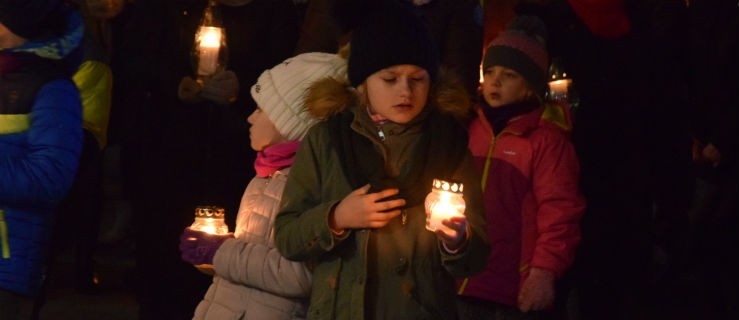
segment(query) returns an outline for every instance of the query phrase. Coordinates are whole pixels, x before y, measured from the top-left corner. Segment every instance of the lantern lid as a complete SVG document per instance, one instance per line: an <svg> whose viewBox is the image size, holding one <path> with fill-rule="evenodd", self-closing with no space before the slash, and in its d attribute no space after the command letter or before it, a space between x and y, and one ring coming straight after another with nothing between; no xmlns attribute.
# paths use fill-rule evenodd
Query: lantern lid
<svg viewBox="0 0 739 320"><path fill-rule="evenodd" d="M456 193L463 193L463 183L455 181L447 181L438 179L434 179L432 185L432 189L435 190L446 191Z"/></svg>
<svg viewBox="0 0 739 320"><path fill-rule="evenodd" d="M225 215L225 209L221 207L215 206L198 206L195 211L195 218L205 218L224 219Z"/></svg>

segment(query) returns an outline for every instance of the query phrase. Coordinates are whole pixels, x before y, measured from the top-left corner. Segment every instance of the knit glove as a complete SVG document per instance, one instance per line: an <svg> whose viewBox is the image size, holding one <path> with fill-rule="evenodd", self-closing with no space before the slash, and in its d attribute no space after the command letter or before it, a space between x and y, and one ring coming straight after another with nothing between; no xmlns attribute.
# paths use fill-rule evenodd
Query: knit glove
<svg viewBox="0 0 739 320"><path fill-rule="evenodd" d="M194 79L188 76L184 76L181 80L179 84L178 91L178 98L182 101L186 103L194 103L202 101L202 99L199 95L202 89L200 84Z"/></svg>
<svg viewBox="0 0 739 320"><path fill-rule="evenodd" d="M211 101L221 105L226 105L235 102L238 96L239 88L239 82L236 74L232 71L218 71L211 77L205 79L200 93L200 97Z"/></svg>
<svg viewBox="0 0 739 320"><path fill-rule="evenodd" d="M554 288L555 277L553 273L545 269L537 268L533 267L530 271L528 276L523 284L518 297L518 308L523 312L544 310L552 307L555 295Z"/></svg>
<svg viewBox="0 0 739 320"><path fill-rule="evenodd" d="M230 238L234 238L233 233L229 233L224 235L216 235L194 230L189 227L185 228L180 238L179 248L181 252L181 258L185 261L194 265L211 264L213 263L213 259L216 252L223 242Z"/></svg>

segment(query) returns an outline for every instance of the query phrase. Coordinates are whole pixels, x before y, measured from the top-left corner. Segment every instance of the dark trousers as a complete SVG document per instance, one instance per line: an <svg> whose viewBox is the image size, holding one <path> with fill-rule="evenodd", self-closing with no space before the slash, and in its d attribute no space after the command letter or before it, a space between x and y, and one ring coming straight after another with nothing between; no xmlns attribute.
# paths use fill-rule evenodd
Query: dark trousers
<svg viewBox="0 0 739 320"><path fill-rule="evenodd" d="M94 262L93 258L98 240L102 210L104 205L102 155L98 142L92 134L84 130L84 142L79 167L74 183L65 198L60 204L57 213L54 234L54 244L52 248L52 258L60 253L66 247L74 248L72 252L75 263L74 275L78 286L90 283L94 269Z"/></svg>
<svg viewBox="0 0 739 320"><path fill-rule="evenodd" d="M31 298L14 293L6 290L0 289L0 320L23 320L32 319L30 315L31 306L33 302Z"/></svg>

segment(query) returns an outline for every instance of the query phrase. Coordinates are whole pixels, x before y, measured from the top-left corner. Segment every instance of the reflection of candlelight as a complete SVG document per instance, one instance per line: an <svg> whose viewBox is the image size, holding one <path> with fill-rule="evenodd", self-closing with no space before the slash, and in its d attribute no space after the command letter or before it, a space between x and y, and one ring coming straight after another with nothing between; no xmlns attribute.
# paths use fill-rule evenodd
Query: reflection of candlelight
<svg viewBox="0 0 739 320"><path fill-rule="evenodd" d="M550 90L553 95L566 95L568 91L568 88L572 80L570 79L560 79L562 80L557 80L551 81L548 83L549 87Z"/></svg>
<svg viewBox="0 0 739 320"><path fill-rule="evenodd" d="M197 71L198 75L202 75L206 76L211 75L215 72L218 66L218 58L223 32L222 28L206 26L200 26L198 33L198 40L199 44L198 57L198 69Z"/></svg>
<svg viewBox="0 0 739 320"><path fill-rule="evenodd" d="M210 218L208 218L202 223L204 224L200 227L200 231L202 231L211 234L215 234L216 232L216 228L214 224L214 219Z"/></svg>
<svg viewBox="0 0 739 320"><path fill-rule="evenodd" d="M426 198L425 204L428 215L426 229L433 231L440 229L444 230L447 234L455 232L442 224L442 220L447 220L453 217L457 217L464 216L465 206L465 202L462 194L464 186L460 183L449 182L441 180L434 179L432 190Z"/></svg>

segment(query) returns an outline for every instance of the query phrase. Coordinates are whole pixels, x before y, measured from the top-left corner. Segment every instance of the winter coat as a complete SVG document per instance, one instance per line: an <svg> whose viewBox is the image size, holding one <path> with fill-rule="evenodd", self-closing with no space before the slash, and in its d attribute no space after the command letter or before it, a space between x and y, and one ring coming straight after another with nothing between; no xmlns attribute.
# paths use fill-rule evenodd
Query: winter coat
<svg viewBox="0 0 739 320"><path fill-rule="evenodd" d="M62 69L61 60L78 45L81 37L81 19L76 15L70 19L68 32L61 38L43 42L30 42L18 48L0 50L0 240L2 254L0 258L0 289L23 295L34 296L41 286L56 205L65 195L75 178L82 141L81 103L78 91ZM1 62L19 58L34 60L21 69L11 71Z"/></svg>
<svg viewBox="0 0 739 320"><path fill-rule="evenodd" d="M585 202L578 188L579 166L573 145L562 128L547 120L552 114L549 109L539 108L511 119L503 131L494 135L492 127L480 107L478 111L478 116L469 127L470 139L469 146L484 187L484 196L487 226L491 250L486 267L482 272L466 280L458 292L463 295L479 298L516 307L520 286L532 267L545 269L560 277L573 262L575 249L580 239L579 221L585 208ZM486 169L486 162L491 150L492 160Z"/></svg>
<svg viewBox="0 0 739 320"><path fill-rule="evenodd" d="M194 319L300 319L305 318L311 279L310 273L303 263L290 261L281 256L274 246L273 224L290 168L278 170L268 178L254 177L244 192L236 222L235 239L230 239L223 243L214 256L214 267L216 275L204 298L196 309Z"/></svg>
<svg viewBox="0 0 739 320"><path fill-rule="evenodd" d="M325 92L334 104L328 109L344 111L311 128L298 150L275 223L275 238L277 247L288 259L309 261L314 265L310 307L307 315L312 319L456 319L453 277L465 277L481 269L488 249L485 241L481 194L468 151L463 147L458 167L444 168L451 172L451 178L465 183L466 214L471 231L467 245L454 255L446 251L433 233L425 229L426 214L422 201L414 204L410 199L418 195L410 194L403 197L408 203L400 216L378 229L349 229L340 237L335 237L328 225L329 212L345 197L359 187L352 183L353 170L364 170L362 166L348 167L335 145L337 117L344 117L349 120L340 128L350 132L370 148L358 157L373 157L372 151L383 154L376 170L403 173L413 170L414 149L428 132L430 128L424 125L435 113L443 109L440 102L444 86L436 87L428 106L416 119L405 125L387 122L377 127L364 108L356 106L356 94L347 87L324 88L325 82L318 82L308 92L309 97L313 91ZM468 99L452 102L452 108L469 109ZM422 198L430 191L431 179L422 183ZM305 105L316 115L315 107L309 100ZM379 139L377 130L384 132L385 141ZM442 159L444 150L432 149ZM458 92L465 92L461 87L457 87Z"/></svg>

